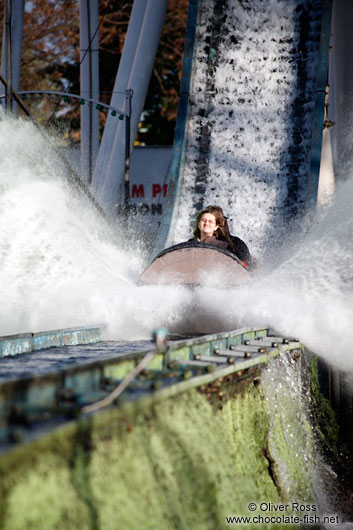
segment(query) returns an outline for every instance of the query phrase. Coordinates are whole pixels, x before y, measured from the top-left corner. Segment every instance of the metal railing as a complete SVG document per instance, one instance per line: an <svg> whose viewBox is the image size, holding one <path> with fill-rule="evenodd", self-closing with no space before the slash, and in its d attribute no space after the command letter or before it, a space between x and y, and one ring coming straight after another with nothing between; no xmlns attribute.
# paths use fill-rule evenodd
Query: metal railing
<svg viewBox="0 0 353 530"><path fill-rule="evenodd" d="M5 79L1 77L0 81L5 85L5 94L0 95L0 106L3 100L8 101L9 97L17 102L22 110L34 121L32 117L26 108L21 102L26 101L28 97L33 97L37 95L41 98L46 95L49 100L55 95L58 101L62 100L66 103L70 103L71 100L77 100L80 105L88 104L95 107L98 111L106 110L113 116L118 116L120 120L125 120L125 149L124 192L124 206L125 216L127 216L130 208L130 149L131 127L132 99L134 90L130 89L125 90L126 112L116 107L91 98L84 98L80 95L61 91L45 90L26 90L14 92L8 85ZM10 90L11 94L7 94Z"/></svg>

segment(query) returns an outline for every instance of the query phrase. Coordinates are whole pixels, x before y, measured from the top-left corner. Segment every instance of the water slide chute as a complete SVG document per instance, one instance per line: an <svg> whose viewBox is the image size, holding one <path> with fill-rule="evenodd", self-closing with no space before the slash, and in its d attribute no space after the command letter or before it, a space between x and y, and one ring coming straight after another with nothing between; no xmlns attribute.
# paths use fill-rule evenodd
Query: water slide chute
<svg viewBox="0 0 353 530"><path fill-rule="evenodd" d="M186 227L201 207L217 202L228 209L238 235L246 240L253 238L252 248L266 245L265 240L274 242L281 239L288 228L288 223L316 205L319 173L325 98L322 94L326 87L332 0L313 0L306 5L300 2L273 2L249 3L246 8L240 3L208 2L204 0L190 0L189 8L178 113L172 161L168 177L168 193L164 206L164 213L153 251L154 256L162 249L187 238ZM227 140L223 152L221 137L223 133Z"/></svg>

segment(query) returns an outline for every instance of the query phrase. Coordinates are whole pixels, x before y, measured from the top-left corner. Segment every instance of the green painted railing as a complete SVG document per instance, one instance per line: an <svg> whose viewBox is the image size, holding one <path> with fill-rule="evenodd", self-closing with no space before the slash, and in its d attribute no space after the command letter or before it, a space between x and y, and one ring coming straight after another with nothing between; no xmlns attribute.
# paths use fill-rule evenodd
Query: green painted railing
<svg viewBox="0 0 353 530"><path fill-rule="evenodd" d="M150 361L143 371L135 376L121 395L108 404L121 405L138 400L157 401L212 382L234 374L267 364L270 360L287 351L294 352L302 346L294 339L286 339L270 336L268 326L263 326L175 341L167 342L162 352L157 347ZM137 367L150 351L146 349L136 352L117 354L112 357L92 360L42 374L6 379L0 384L0 442L15 438L12 433L22 431L20 438L26 437L26 425L37 424L50 419L60 418L66 422L68 417L85 414L94 405L105 400ZM29 342L38 349L65 344L87 340L86 344L100 341L101 326L25 335L13 339L13 345L18 346L17 341ZM103 353L105 344L112 344L101 342Z"/></svg>
<svg viewBox="0 0 353 530"><path fill-rule="evenodd" d="M92 326L78 327L32 333L17 334L0 337L0 358L39 350L52 347L95 343L101 341L103 337L104 325Z"/></svg>

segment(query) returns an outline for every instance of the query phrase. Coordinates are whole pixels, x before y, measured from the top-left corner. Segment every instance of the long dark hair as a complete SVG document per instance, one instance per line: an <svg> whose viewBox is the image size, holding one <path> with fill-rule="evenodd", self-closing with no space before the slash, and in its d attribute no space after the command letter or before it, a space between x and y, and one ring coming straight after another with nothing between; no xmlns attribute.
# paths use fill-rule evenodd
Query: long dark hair
<svg viewBox="0 0 353 530"><path fill-rule="evenodd" d="M226 241L231 248L234 249L234 246L231 240L228 226L224 217L222 208L218 206L210 205L198 213L196 220L193 234L195 238L200 238L201 232L200 234L199 224L201 219L204 214L208 213L214 215L216 222L216 229L213 235L216 239Z"/></svg>

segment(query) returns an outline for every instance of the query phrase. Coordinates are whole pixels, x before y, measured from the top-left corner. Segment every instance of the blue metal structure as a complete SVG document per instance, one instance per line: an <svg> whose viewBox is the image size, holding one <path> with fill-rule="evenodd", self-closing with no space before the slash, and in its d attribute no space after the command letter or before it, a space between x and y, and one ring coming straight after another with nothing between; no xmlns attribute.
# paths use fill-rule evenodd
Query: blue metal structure
<svg viewBox="0 0 353 530"><path fill-rule="evenodd" d="M132 17L130 23L135 23L140 31L136 48L133 40L126 44L131 44L132 50L125 46L123 52L129 57L134 50L134 57L131 63L127 88L133 91L134 96L132 108L130 146L130 151L133 147L148 88L150 78L153 67L168 4L168 0L148 0L144 13L142 24L139 28L139 21ZM117 205L126 202L127 178L127 168L124 164L125 152L123 141L126 132L118 127L111 152L106 154L109 159L108 163L98 167L94 175L92 188L97 199L110 215L115 216ZM104 141L111 143L111 139L105 137ZM133 3L138 6L142 0ZM100 149L105 149L103 141Z"/></svg>
<svg viewBox="0 0 353 530"><path fill-rule="evenodd" d="M185 134L187 123L189 104L189 95L193 64L193 59L198 10L198 0L189 0L189 6L187 24L185 36L181 83L180 88L179 101L172 159L167 179L168 185L168 191L164 206L164 213L156 239L153 254L155 255L167 245L170 238L170 233L173 229L173 216L179 202L180 196L179 176L181 167L183 162L185 142Z"/></svg>
<svg viewBox="0 0 353 530"><path fill-rule="evenodd" d="M89 183L93 180L92 190L104 210L115 216L115 206L118 202L127 204L129 199L129 167L130 151L133 145L145 99L168 3L168 0L135 0L132 12L138 15L131 17L127 39L125 43L121 64L110 106L99 103L98 42L98 0L80 0L81 17L81 91L80 98L92 102L96 102L101 108L108 108L128 118L124 127L118 123L113 124L116 134L112 134L111 123L108 119L108 129L101 146L104 162L103 167L98 154L98 115L88 106L83 107L81 115L81 179ZM5 81L3 97L8 95L9 105L13 98L12 88L17 93L19 80L24 8L24 0L7 0L5 6L4 29L4 38L2 52L2 77ZM133 107L130 103L133 92L135 96ZM94 167L98 155L97 168L93 173ZM123 111L119 110L120 104L124 107ZM68 93L64 96L75 97ZM123 90L116 90L123 85ZM125 145L128 137L129 146ZM110 145L107 151L106 142Z"/></svg>
<svg viewBox="0 0 353 530"><path fill-rule="evenodd" d="M331 27L332 7L333 0L323 0L323 14L321 28L320 47L319 62L317 72L317 83L316 90L312 140L311 145L311 160L307 186L306 211L309 211L316 207L319 181L320 165L323 127L324 121L324 113L326 89L328 82L328 72L329 48Z"/></svg>
<svg viewBox="0 0 353 530"><path fill-rule="evenodd" d="M129 87L129 79L138 45L141 30L147 6L147 0L141 0L138 2L134 2L131 14L127 33L125 38L124 49L119 64L110 104L119 108L125 108L130 106L131 102L127 101L124 96ZM98 190L101 183L102 176L106 174L115 141L122 137L123 131L122 125L117 122L109 116L107 116L101 143L92 177L92 191Z"/></svg>
<svg viewBox="0 0 353 530"><path fill-rule="evenodd" d="M1 73L4 78L8 80L8 86L1 85L1 94L7 96L6 106L9 112L16 114L16 105L12 100L12 89L17 91L19 87L21 58L22 52L22 42L24 19L24 8L25 0L6 0L4 3L4 25L1 62Z"/></svg>
<svg viewBox="0 0 353 530"><path fill-rule="evenodd" d="M98 31L99 25L98 18L98 0L81 0L80 5L80 92L82 98L88 97L94 99L99 99L99 46ZM99 116L90 106L86 106L81 109L80 117L81 119L81 178L90 183L92 179L92 174L96 159L99 147Z"/></svg>

